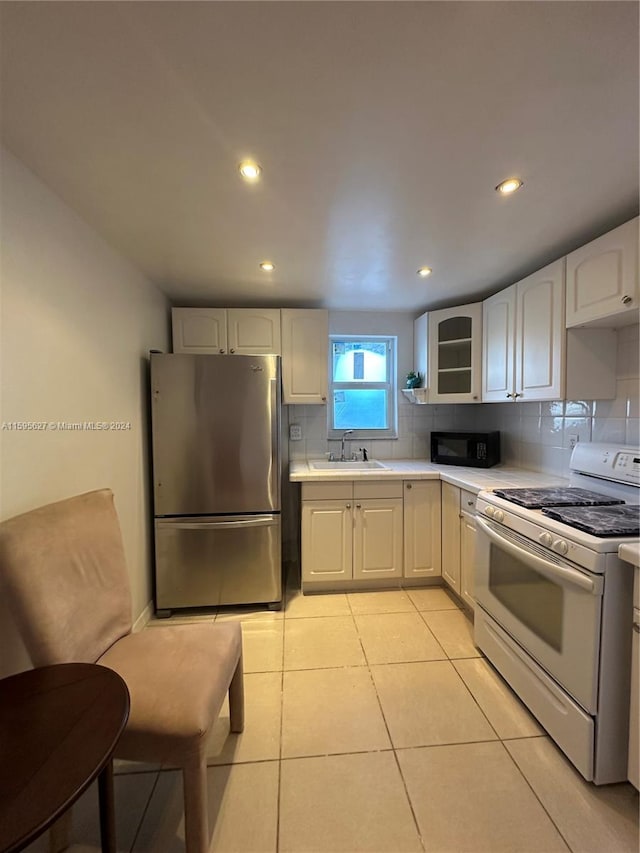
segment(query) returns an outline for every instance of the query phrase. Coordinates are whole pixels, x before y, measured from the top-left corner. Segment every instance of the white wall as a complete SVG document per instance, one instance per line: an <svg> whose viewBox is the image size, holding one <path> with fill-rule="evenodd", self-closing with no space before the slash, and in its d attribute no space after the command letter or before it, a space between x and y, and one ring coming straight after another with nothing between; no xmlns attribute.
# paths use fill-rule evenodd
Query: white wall
<svg viewBox="0 0 640 853"><path fill-rule="evenodd" d="M150 498L147 450L147 352L152 348L168 350L168 302L163 293L109 247L99 236L13 156L2 151L1 257L0 416L1 422L130 422L131 429L120 431L0 430L0 518L7 518L40 505L93 489L109 486L114 492L122 529L131 582L133 616L134 620L151 600L150 535ZM0 601L0 676L26 668L29 663L5 604Z"/></svg>
<svg viewBox="0 0 640 853"><path fill-rule="evenodd" d="M413 368L413 314L404 312L329 312L329 330L331 335L348 334L395 335L397 339L397 378L398 388L403 388L406 375ZM435 407L411 405L398 390L398 440L372 439L367 441L367 447L372 457L384 459L399 458L427 458L429 453L427 439L433 423ZM289 423L302 426L303 440L289 442L290 459L313 458L322 457L327 450L339 451L340 441L327 441L327 406L289 406ZM354 448L361 445L354 441ZM352 448L347 444L348 453Z"/></svg>
<svg viewBox="0 0 640 853"><path fill-rule="evenodd" d="M400 393L398 440L371 440L367 442L372 457L384 459L418 458L427 460L430 455L430 434L432 430L501 430L502 463L557 475L568 476L570 455L569 436L578 434L580 441L596 441L640 445L640 353L639 328L637 324L618 329L617 383L615 400L587 400L533 403L504 403L432 405L411 405ZM403 387L405 374L413 368L413 316L405 313L331 312L330 317L330 334L389 334L398 336L398 388ZM327 441L327 415L325 406L289 407L289 422L302 425L302 441L289 442L290 459L319 458L327 451L339 449L339 442Z"/></svg>
<svg viewBox="0 0 640 853"><path fill-rule="evenodd" d="M570 437L576 434L582 442L606 442L639 446L640 358L639 325L618 328L616 396L614 400L580 400L559 402L483 404L479 417L479 428L501 429L503 460L508 464L515 464L532 470L555 474L568 475L571 452Z"/></svg>

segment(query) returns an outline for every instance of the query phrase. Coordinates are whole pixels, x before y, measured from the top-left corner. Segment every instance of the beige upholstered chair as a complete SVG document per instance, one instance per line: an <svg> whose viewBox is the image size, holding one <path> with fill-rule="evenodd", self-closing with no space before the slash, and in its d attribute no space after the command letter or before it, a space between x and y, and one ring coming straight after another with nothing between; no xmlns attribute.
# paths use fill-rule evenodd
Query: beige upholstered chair
<svg viewBox="0 0 640 853"><path fill-rule="evenodd" d="M112 668L124 678L131 696L130 718L116 750L117 758L170 763L183 770L186 846L188 853L205 853L208 843L205 742L229 690L231 731L243 731L243 683L241 629L237 623L153 627L138 633L132 633L129 586L119 523L110 489L90 492L28 512L0 524L0 576L34 666L70 661L95 662Z"/></svg>

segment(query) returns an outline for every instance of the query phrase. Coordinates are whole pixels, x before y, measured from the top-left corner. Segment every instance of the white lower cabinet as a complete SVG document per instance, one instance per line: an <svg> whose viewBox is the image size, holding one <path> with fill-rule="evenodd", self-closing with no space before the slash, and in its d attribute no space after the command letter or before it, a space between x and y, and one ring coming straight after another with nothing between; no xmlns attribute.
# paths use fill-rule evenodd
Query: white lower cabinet
<svg viewBox="0 0 640 853"><path fill-rule="evenodd" d="M404 482L404 577L417 579L422 578L437 577L441 576L441 513L440 480L416 480Z"/></svg>
<svg viewBox="0 0 640 853"><path fill-rule="evenodd" d="M320 582L338 582L352 579L353 521L351 500L319 500L317 501L304 501L302 505L302 575L303 585Z"/></svg>
<svg viewBox="0 0 640 853"><path fill-rule="evenodd" d="M460 594L460 488L442 481L441 486L442 514L442 577L446 582L456 593Z"/></svg>
<svg viewBox="0 0 640 853"><path fill-rule="evenodd" d="M462 511L460 521L460 565L461 569L460 586L460 596L471 609L475 609L475 577L476 527L475 515Z"/></svg>
<svg viewBox="0 0 640 853"><path fill-rule="evenodd" d="M442 482L442 577L450 587L472 610L475 606L474 586L476 534L475 513L476 495L446 482Z"/></svg>
<svg viewBox="0 0 640 853"><path fill-rule="evenodd" d="M328 589L334 585L338 588L347 582L385 580L402 577L403 563L403 506L401 481L333 483L305 483L302 487L302 528L301 539L302 585L303 591L315 587Z"/></svg>
<svg viewBox="0 0 640 853"><path fill-rule="evenodd" d="M353 580L370 580L402 577L403 543L403 506L401 498L360 499L354 504Z"/></svg>

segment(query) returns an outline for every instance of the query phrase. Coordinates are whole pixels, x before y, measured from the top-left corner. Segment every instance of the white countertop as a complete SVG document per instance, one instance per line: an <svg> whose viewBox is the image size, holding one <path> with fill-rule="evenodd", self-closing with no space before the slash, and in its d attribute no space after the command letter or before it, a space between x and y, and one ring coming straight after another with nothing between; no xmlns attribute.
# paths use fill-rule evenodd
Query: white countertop
<svg viewBox="0 0 640 853"><path fill-rule="evenodd" d="M426 461L409 459L405 460L379 460L385 465L385 469L351 470L317 470L310 467L309 463L316 460L290 462L289 476L290 482L313 482L377 480L398 479L402 480L439 479L475 493L485 489L504 487L528 487L558 485L568 485L568 479L515 467L501 465L486 469L458 466L437 465Z"/></svg>
<svg viewBox="0 0 640 853"><path fill-rule="evenodd" d="M623 544L619 546L618 553L619 558L622 560L632 564L637 567L640 567L640 541L627 544Z"/></svg>

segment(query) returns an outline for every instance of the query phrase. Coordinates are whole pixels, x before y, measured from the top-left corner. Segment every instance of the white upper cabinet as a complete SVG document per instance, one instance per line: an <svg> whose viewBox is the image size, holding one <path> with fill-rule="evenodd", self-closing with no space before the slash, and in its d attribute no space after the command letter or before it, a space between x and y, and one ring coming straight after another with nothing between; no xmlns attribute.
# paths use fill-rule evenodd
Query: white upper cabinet
<svg viewBox="0 0 640 853"><path fill-rule="evenodd" d="M483 353L482 398L485 402L556 400L565 399L612 399L615 395L616 333L611 328L565 329L564 316L565 295L564 274L565 260L561 259L489 298L483 304Z"/></svg>
<svg viewBox="0 0 640 853"><path fill-rule="evenodd" d="M244 354L250 355L269 354L281 354L280 335L280 309L249 309L173 308L172 313L173 353Z"/></svg>
<svg viewBox="0 0 640 853"><path fill-rule="evenodd" d="M516 284L515 383L515 393L518 400L527 401L562 399L564 394L564 376L565 320L564 259L560 259Z"/></svg>
<svg viewBox="0 0 640 853"><path fill-rule="evenodd" d="M173 353L227 353L227 321L225 309L183 308L172 308L172 321Z"/></svg>
<svg viewBox="0 0 640 853"><path fill-rule="evenodd" d="M638 308L640 304L638 278L638 233L639 219L635 218L569 254L567 259L566 322L567 327L585 324L592 324L612 326L638 322Z"/></svg>
<svg viewBox="0 0 640 853"><path fill-rule="evenodd" d="M429 382L428 361L428 349L429 313L425 312L414 320L414 370L421 374L424 388L422 395L422 402L429 402L428 391Z"/></svg>
<svg viewBox="0 0 640 853"><path fill-rule="evenodd" d="M482 315L482 302L430 312L428 320L428 339L429 403L467 403L480 401L481 393Z"/></svg>
<svg viewBox="0 0 640 853"><path fill-rule="evenodd" d="M534 274L487 299L483 304L483 339L482 400L490 402L514 400L529 401L561 399L564 393L564 354L566 333L564 323L564 258L551 264Z"/></svg>
<svg viewBox="0 0 640 853"><path fill-rule="evenodd" d="M483 302L483 356L482 401L497 402L512 399L515 388L515 328L516 306L516 284L490 297Z"/></svg>
<svg viewBox="0 0 640 853"><path fill-rule="evenodd" d="M282 364L283 404L323 404L327 402L328 388L328 311L320 309L281 309L282 338Z"/></svg>
<svg viewBox="0 0 640 853"><path fill-rule="evenodd" d="M281 348L280 309L259 309L233 308L227 310L227 321L229 353L236 354L258 355L263 354L281 354Z"/></svg>

